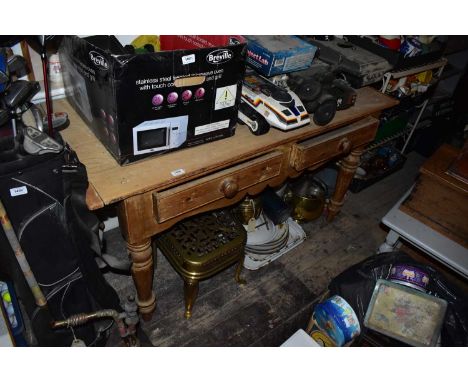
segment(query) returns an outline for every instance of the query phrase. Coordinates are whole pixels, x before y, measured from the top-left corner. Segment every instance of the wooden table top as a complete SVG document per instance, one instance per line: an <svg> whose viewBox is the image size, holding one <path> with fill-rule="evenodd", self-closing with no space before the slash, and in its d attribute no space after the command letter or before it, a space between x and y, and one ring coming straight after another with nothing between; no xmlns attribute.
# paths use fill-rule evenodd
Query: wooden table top
<svg viewBox="0 0 468 382"><path fill-rule="evenodd" d="M86 165L90 186L87 197L87 204L90 209L97 209L129 197L151 190L161 190L169 187L248 159L279 146L292 142L307 139L335 129L395 105L399 102L371 88L367 87L356 90L358 94L356 104L352 108L338 112L332 122L323 128L312 124L289 132L285 132L272 128L266 135L254 136L245 125L238 125L235 135L232 137L153 157L125 166L120 166L65 99L54 101L54 110L67 112L71 122L69 127L62 132L63 139L77 152L80 161ZM186 173L175 177L170 173L181 168Z"/></svg>
<svg viewBox="0 0 468 382"><path fill-rule="evenodd" d="M468 193L468 185L450 174L447 171L460 153L461 150L447 144L444 144L424 163L420 170L420 172L444 183L449 187Z"/></svg>

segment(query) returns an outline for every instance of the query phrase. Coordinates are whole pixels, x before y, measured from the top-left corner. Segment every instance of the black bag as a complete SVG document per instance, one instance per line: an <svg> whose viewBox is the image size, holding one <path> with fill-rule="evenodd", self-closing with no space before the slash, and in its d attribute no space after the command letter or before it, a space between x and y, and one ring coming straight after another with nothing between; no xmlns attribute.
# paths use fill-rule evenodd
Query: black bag
<svg viewBox="0 0 468 382"><path fill-rule="evenodd" d="M81 339L88 345L101 345L105 344L107 329L113 323L110 321L97 321L72 329L51 330L50 321L64 319L74 314L90 312L101 309L115 309L122 312L117 293L105 280L93 257L100 254L100 244L98 234L99 220L86 208L85 199L88 182L85 166L79 162L75 153L67 147L59 154L47 154L39 156L26 155L0 164L0 196L30 266L47 300L48 308L38 308L4 233L0 229L0 267L14 280L15 288L31 324L32 330L39 346L69 346L75 337Z"/></svg>
<svg viewBox="0 0 468 382"><path fill-rule="evenodd" d="M468 346L468 297L458 288L449 282L436 270L428 265L417 262L404 252L391 252L372 256L365 260L352 266L334 278L330 283L328 288L331 295L339 295L347 301L356 313L363 331L361 337L365 331L363 323L376 283L378 279L388 279L393 264L407 264L420 268L429 274L430 281L427 290L429 294L446 300L448 305L441 333L441 346ZM392 346L397 345L397 341L392 341Z"/></svg>

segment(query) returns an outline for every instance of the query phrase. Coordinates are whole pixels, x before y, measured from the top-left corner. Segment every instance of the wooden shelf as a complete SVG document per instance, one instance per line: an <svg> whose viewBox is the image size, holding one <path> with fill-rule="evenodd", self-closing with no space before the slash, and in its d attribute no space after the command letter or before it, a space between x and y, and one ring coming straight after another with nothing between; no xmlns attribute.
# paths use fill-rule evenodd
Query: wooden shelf
<svg viewBox="0 0 468 382"><path fill-rule="evenodd" d="M448 60L446 58L442 58L432 63L431 63L420 66L394 71L389 72L385 74L385 76L389 75L391 78L395 78L396 79L411 75L420 73L429 70L437 69L443 67L447 64Z"/></svg>

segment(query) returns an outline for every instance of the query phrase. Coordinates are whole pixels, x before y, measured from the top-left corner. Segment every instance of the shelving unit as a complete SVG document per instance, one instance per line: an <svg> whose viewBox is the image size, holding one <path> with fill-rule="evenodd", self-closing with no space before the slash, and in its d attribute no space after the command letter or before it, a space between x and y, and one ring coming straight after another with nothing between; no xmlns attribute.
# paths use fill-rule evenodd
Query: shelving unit
<svg viewBox="0 0 468 382"><path fill-rule="evenodd" d="M384 82L383 86L380 91L384 93L391 79L397 79L420 73L426 71L430 70L439 69L437 75L439 79L443 70L448 61L446 58L442 58L434 62L420 66L399 70L388 72L384 74Z"/></svg>
<svg viewBox="0 0 468 382"><path fill-rule="evenodd" d="M446 58L442 58L437 61L420 66L415 67L396 71L392 71L385 74L382 88L380 92L385 93L389 83L393 79L397 79L409 76L430 70L438 69L436 76L437 79L440 79L444 68L447 64L448 60ZM403 155L412 137L414 132L417 128L419 124L421 118L426 108L429 101L430 97L429 97L424 100L421 106L416 119L414 123L408 123L409 130L405 130L398 134L398 137L408 134L407 135L401 152ZM385 141L387 142L392 139L386 138Z"/></svg>
<svg viewBox="0 0 468 382"><path fill-rule="evenodd" d="M372 158L377 149L400 138L404 140L403 148L400 150L396 149L400 156L393 166L383 173L370 175L365 178L360 178L355 176L350 188L351 192L358 192L372 184L397 171L404 166L406 159L404 154L411 139L415 131L420 128L428 126L421 122L421 119L431 98L430 93L421 93L421 95L416 97L409 97L401 102L396 108L401 112L407 110L411 110L415 107L419 108L414 123L405 122L405 127L401 127L401 130L394 132L388 131L389 135L372 142L366 147L365 154ZM434 79L438 82L442 74L444 68L448 62L444 57L435 61L427 64L405 69L388 72L384 75L382 88L379 90L385 94L388 85L392 79L398 79L430 70L438 70L434 75ZM434 87L434 82L429 86Z"/></svg>

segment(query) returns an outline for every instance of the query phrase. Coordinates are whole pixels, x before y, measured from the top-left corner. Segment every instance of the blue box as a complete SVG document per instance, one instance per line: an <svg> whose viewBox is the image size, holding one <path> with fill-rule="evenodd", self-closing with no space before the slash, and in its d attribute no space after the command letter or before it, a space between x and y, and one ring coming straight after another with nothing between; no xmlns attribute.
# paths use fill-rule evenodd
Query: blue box
<svg viewBox="0 0 468 382"><path fill-rule="evenodd" d="M317 47L306 42L294 36L280 35L250 35L244 36L247 40L247 55L246 62L262 74L266 76L272 76L294 71L307 69L312 63Z"/></svg>
<svg viewBox="0 0 468 382"><path fill-rule="evenodd" d="M0 280L0 304L3 304L6 313L8 317L10 328L16 344L16 346L27 346L27 343L24 338L23 334L24 326L21 311L19 305L12 282L8 281L9 282ZM9 298L5 298L5 293L9 294Z"/></svg>

